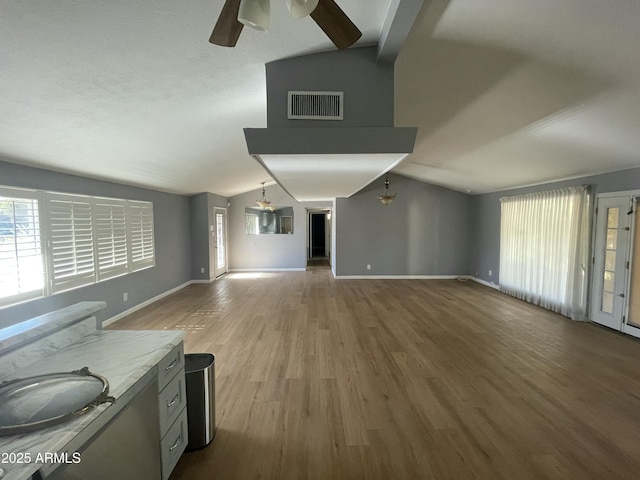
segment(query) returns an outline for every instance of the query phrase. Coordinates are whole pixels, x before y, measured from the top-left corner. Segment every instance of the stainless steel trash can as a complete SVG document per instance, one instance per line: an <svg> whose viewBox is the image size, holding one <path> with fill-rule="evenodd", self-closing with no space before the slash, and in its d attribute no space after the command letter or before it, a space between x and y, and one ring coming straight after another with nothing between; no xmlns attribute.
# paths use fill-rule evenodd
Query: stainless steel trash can
<svg viewBox="0 0 640 480"><path fill-rule="evenodd" d="M193 451L207 446L212 440L215 434L215 358L213 354L207 353L198 353L194 354L185 354L186 393L187 397L188 433L188 444L185 451Z"/></svg>

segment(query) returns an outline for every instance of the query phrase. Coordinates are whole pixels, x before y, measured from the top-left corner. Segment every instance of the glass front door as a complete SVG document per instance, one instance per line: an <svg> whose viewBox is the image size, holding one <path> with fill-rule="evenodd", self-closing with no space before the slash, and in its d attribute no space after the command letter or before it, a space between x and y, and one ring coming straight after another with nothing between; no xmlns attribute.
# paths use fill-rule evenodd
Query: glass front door
<svg viewBox="0 0 640 480"><path fill-rule="evenodd" d="M215 208L215 275L216 277L228 272L227 263L227 254L226 241L227 237L226 232L226 209L219 208Z"/></svg>
<svg viewBox="0 0 640 480"><path fill-rule="evenodd" d="M629 251L630 215L628 215L630 197L606 197L598 199L597 207L595 249L594 256L594 277L591 310L591 319L598 323L617 330L622 330L626 305L627 266Z"/></svg>

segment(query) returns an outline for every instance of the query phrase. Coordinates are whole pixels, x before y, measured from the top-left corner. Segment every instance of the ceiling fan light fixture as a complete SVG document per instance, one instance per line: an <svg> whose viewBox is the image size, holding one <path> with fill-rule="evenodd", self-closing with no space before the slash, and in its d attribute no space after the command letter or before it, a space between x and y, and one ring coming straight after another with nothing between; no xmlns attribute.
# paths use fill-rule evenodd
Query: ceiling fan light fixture
<svg viewBox="0 0 640 480"><path fill-rule="evenodd" d="M325 33L338 49L346 49L355 43L362 35L362 33L337 4L334 0L319 0L317 6L310 14L312 18L316 23Z"/></svg>
<svg viewBox="0 0 640 480"><path fill-rule="evenodd" d="M226 0L223 6L211 36L209 42L216 45L227 47L234 47L237 42L244 25L238 22L237 18L240 4L240 0Z"/></svg>
<svg viewBox="0 0 640 480"><path fill-rule="evenodd" d="M237 18L239 22L249 27L260 31L267 32L269 28L270 12L270 0L241 0Z"/></svg>
<svg viewBox="0 0 640 480"><path fill-rule="evenodd" d="M287 6L291 15L296 18L302 18L309 15L314 11L318 4L320 0L287 0Z"/></svg>

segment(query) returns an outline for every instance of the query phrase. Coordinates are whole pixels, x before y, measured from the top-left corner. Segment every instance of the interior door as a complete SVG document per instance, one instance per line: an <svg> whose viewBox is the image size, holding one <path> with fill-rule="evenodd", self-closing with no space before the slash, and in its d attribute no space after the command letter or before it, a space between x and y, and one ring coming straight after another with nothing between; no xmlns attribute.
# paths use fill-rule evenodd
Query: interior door
<svg viewBox="0 0 640 480"><path fill-rule="evenodd" d="M214 252L215 256L215 276L217 277L228 272L227 259L227 230L226 209L217 207L214 209L215 217L215 227L216 231Z"/></svg>
<svg viewBox="0 0 640 480"><path fill-rule="evenodd" d="M597 203L594 262L593 292L591 302L591 319L599 324L622 331L627 303L627 272L629 261L630 224L633 217L628 213L631 208L629 196L599 197Z"/></svg>

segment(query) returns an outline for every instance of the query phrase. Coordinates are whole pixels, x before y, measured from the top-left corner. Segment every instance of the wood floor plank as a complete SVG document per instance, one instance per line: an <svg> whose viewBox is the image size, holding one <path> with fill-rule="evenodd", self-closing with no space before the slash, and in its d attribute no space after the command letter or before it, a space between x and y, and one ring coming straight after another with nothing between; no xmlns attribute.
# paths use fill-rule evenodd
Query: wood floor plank
<svg viewBox="0 0 640 480"><path fill-rule="evenodd" d="M640 462L640 341L589 323L575 322L475 283L450 280L335 280L329 270L317 268L310 271L228 275L208 285L191 285L111 325L111 329L184 329L186 352L213 352L216 356L216 399L217 437L207 449L183 455L170 480L319 479L410 479L443 480L638 479Z"/></svg>

